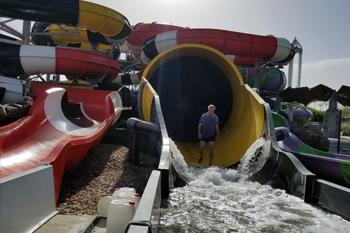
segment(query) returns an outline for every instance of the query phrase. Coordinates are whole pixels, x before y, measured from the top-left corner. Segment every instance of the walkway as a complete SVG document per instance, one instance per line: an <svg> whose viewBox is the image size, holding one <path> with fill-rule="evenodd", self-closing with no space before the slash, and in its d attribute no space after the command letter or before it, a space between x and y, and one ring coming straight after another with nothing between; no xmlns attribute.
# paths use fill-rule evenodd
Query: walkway
<svg viewBox="0 0 350 233"><path fill-rule="evenodd" d="M345 154L350 155L350 137L348 136L341 136L340 140L340 144L339 153L341 154ZM330 146L329 151L331 153L337 153L338 138L329 138L330 142Z"/></svg>

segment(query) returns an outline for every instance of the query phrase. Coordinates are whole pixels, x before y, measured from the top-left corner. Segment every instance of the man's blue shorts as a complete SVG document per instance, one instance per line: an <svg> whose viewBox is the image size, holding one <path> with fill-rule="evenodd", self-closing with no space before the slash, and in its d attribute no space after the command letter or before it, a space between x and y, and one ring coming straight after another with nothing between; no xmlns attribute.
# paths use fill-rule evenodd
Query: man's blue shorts
<svg viewBox="0 0 350 233"><path fill-rule="evenodd" d="M202 141L208 142L213 141L215 141L215 133L213 136L206 138L202 137L201 140Z"/></svg>

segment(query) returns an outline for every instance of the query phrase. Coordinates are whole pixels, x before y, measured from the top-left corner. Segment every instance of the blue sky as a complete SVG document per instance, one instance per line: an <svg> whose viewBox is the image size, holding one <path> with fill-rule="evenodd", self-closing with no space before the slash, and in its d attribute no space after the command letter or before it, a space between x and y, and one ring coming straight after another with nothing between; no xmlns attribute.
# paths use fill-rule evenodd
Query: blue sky
<svg viewBox="0 0 350 233"><path fill-rule="evenodd" d="M292 42L295 36L303 47L303 58L301 86L313 87L321 83L337 90L343 85L350 85L350 0L284 0L247 0L243 1L233 0L125 0L118 1L104 0L89 0L89 1L109 7L121 13L128 18L132 25L142 22L148 23L153 22L169 23L180 26L186 26L192 28L214 28L260 35L272 35L285 38ZM297 64L298 58L296 55L294 64L293 81L293 87L297 86ZM284 67L284 72L288 75L288 67Z"/></svg>

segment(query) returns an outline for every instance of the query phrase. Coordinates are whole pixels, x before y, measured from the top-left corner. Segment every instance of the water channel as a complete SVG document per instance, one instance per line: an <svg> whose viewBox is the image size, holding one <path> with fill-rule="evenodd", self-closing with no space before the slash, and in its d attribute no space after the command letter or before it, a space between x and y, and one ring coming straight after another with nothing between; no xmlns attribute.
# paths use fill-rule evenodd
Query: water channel
<svg viewBox="0 0 350 233"><path fill-rule="evenodd" d="M267 185L247 181L249 174L245 168L249 165L250 160L257 148L262 147L263 151L262 157L267 157L270 143L260 139L254 143L241 160L241 165L236 169L224 169L213 166L208 168L198 168L187 166L175 144L171 141L171 147L174 157L174 161L181 170L181 174L191 181L188 185L176 188L172 190L169 198L162 203L160 232L212 232L240 232L244 233L255 232L274 232L278 233L285 232L322 232L326 233L335 232L349 232L350 223L338 216L325 211L314 205L307 204L300 198L287 194L284 190L274 189ZM261 158L258 163L262 166L265 159Z"/></svg>

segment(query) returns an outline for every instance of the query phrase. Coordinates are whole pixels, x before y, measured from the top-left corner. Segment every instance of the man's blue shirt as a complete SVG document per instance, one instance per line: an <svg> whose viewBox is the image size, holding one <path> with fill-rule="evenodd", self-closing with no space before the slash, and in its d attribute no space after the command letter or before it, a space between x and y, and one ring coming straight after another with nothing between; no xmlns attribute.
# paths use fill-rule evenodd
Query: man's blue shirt
<svg viewBox="0 0 350 233"><path fill-rule="evenodd" d="M208 115L208 113L204 113L201 117L199 122L202 123L202 127L201 132L203 138L208 138L214 135L216 131L216 125L219 124L219 120L216 114L214 114L211 116Z"/></svg>

